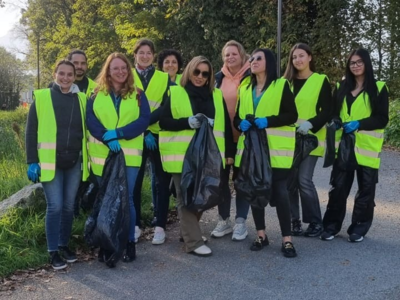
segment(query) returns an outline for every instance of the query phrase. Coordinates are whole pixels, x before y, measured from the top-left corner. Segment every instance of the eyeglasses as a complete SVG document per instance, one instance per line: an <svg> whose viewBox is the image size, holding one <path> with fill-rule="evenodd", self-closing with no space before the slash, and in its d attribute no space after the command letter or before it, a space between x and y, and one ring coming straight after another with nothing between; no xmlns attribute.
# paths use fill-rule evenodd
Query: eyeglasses
<svg viewBox="0 0 400 300"><path fill-rule="evenodd" d="M250 58L249 61L251 63L254 61L261 61L262 60L262 56L254 56Z"/></svg>
<svg viewBox="0 0 400 300"><path fill-rule="evenodd" d="M200 71L199 69L195 69L193 73L193 75L197 77L201 74L203 78L209 78L210 74L210 72L206 71Z"/></svg>
<svg viewBox="0 0 400 300"><path fill-rule="evenodd" d="M116 72L120 71L123 72L127 71L128 68L125 66L121 67L115 67L110 69L111 71Z"/></svg>
<svg viewBox="0 0 400 300"><path fill-rule="evenodd" d="M350 61L350 64L349 64L351 68L357 67L355 66L361 67L365 64L364 63L362 59L360 59L356 61Z"/></svg>

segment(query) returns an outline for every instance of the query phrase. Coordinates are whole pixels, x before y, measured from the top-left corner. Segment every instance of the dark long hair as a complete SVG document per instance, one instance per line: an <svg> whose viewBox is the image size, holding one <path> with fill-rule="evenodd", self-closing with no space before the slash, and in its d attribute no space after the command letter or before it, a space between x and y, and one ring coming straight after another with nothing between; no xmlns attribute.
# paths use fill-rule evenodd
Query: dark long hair
<svg viewBox="0 0 400 300"><path fill-rule="evenodd" d="M364 80L363 84L364 92L368 94L372 111L377 105L378 97L378 91L376 83L374 76L372 64L369 52L366 49L361 48L351 51L347 60L346 66L345 77L344 81L342 82L338 91L338 98L337 100L340 108L342 107L344 99L348 93L355 89L356 85L355 75L350 71L350 64L351 58L355 55L360 56L364 64L365 69L364 76Z"/></svg>
<svg viewBox="0 0 400 300"><path fill-rule="evenodd" d="M262 89L264 91L266 90L273 81L277 79L277 68L276 61L274 53L270 50L265 48L258 48L252 52L252 57L255 53L259 52L263 52L265 56L266 70L266 75L267 79ZM256 86L257 82L256 75L252 73L251 76L251 82L247 87L248 89L251 85Z"/></svg>
<svg viewBox="0 0 400 300"><path fill-rule="evenodd" d="M311 60L309 63L309 67L312 72L315 72L315 68L314 59L311 49L307 44L303 43L296 43L292 48L289 55L287 67L283 76L286 79L290 82L292 82L296 77L298 73L298 70L294 67L293 62L293 54L295 50L299 49L304 50L310 57L311 55Z"/></svg>

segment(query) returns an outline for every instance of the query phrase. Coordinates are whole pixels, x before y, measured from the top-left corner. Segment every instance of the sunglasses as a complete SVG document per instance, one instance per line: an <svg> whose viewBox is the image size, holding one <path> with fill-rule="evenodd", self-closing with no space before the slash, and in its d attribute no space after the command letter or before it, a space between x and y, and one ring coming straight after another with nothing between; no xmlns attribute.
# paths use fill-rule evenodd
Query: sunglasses
<svg viewBox="0 0 400 300"><path fill-rule="evenodd" d="M261 61L262 60L262 56L254 56L250 58L249 61L251 63L254 61Z"/></svg>
<svg viewBox="0 0 400 300"><path fill-rule="evenodd" d="M195 69L193 73L193 75L197 77L201 74L203 78L209 78L210 74L210 72L206 71L200 71L199 69Z"/></svg>

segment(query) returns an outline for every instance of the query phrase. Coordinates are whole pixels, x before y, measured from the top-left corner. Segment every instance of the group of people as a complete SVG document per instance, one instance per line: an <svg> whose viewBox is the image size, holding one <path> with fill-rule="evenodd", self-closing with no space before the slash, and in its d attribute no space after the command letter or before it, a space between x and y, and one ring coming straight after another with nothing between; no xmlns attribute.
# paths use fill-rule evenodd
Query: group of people
<svg viewBox="0 0 400 300"><path fill-rule="evenodd" d="M66 262L75 262L77 256L68 246L72 225L76 193L81 180L87 180L90 171L101 181L104 164L110 152L124 152L129 193L130 222L129 239L123 259L127 263L136 258L136 243L141 234L141 192L147 157L151 164L153 199L155 214L153 244L157 245L165 243L171 179L175 186L181 238L184 243L186 252L201 256L209 256L213 252L207 245L199 224L201 213L188 209L183 202L180 185L185 154L204 117L208 118L223 164L221 202L218 206L219 220L210 236L219 238L231 233L234 241L244 240L248 234L246 222L251 204L237 197L234 225L230 222L231 195L229 184L231 174L234 181L240 169L247 131L251 128L265 130L272 171L272 193L270 205L276 207L282 238L281 251L286 258L298 256L291 236L319 237L326 241L332 240L341 229L346 210L346 202L356 173L359 187L355 200L352 222L347 231L351 242L361 242L372 224L374 208L375 187L378 180L379 158L383 142L383 131L388 121L388 90L385 83L375 79L369 53L361 48L351 52L347 60L344 80L336 84L332 97L328 76L316 72L313 53L308 45L299 42L291 49L286 70L282 78L277 77L277 64L274 53L270 49L258 48L248 55L241 44L233 40L226 43L222 50L223 67L215 74L210 60L202 56L196 56L188 62L182 73L183 62L180 53L174 50L165 50L158 53L157 70L153 64L156 52L152 40L140 39L134 47L134 66L122 52L109 54L95 82L86 77L87 59L83 50L73 50L66 59L59 61L54 69L54 82L50 88L34 91L35 101L30 107L26 132L26 146L29 180L42 183L47 201L46 224L47 243L53 269L66 268ZM331 187L326 213L322 216L317 192L312 178L318 158L325 155L326 123L333 121L336 126L337 146L343 134L355 134L354 152L357 162L356 171L342 170L335 160L331 177ZM298 189L289 193L287 179L291 173L297 135L315 135L319 145L300 163L298 175ZM269 244L265 223L265 209L251 207L258 238L250 246L251 251L259 251ZM99 261L107 260L107 251L99 251ZM303 233L302 222L309 225Z"/></svg>

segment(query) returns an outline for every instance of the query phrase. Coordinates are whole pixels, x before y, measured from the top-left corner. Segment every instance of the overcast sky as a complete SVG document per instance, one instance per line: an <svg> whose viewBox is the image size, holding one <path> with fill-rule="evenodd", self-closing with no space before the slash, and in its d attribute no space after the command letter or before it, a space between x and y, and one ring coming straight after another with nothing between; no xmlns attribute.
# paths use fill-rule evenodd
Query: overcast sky
<svg viewBox="0 0 400 300"><path fill-rule="evenodd" d="M8 0L5 7L0 8L0 46L4 47L9 51L15 54L19 58L23 59L23 55L17 53L19 50L23 50L25 42L19 38L17 36L13 31L14 26L18 24L20 16L20 10L19 6L22 5L24 0L20 1L16 0ZM14 4L19 4L17 6Z"/></svg>

